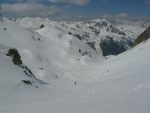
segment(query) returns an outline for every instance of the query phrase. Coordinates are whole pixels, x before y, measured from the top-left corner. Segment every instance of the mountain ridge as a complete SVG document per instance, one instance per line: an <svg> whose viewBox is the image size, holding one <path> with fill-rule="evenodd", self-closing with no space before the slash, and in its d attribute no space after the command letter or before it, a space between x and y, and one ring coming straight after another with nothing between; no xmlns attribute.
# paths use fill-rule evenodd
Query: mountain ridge
<svg viewBox="0 0 150 113"><path fill-rule="evenodd" d="M133 44L138 35L143 32L146 28L147 27L141 27L138 25L134 25L116 24L117 23L114 24L110 22L105 19L95 19L83 21L54 21L46 19L36 18L36 22L34 18L22 18L24 19L20 19L16 20L17 23L22 26L26 28L35 29L40 29L40 26L43 25L48 29L52 27L55 28L63 34L68 34L81 40L94 50L98 52L100 48L102 51L104 56L111 55L117 55L127 50L132 47ZM111 48L111 46L116 46L116 50L112 51L108 48ZM110 41L113 42L113 45L109 45ZM23 24L27 21L28 24ZM103 48L100 46L103 45ZM33 23L35 24L33 27Z"/></svg>
<svg viewBox="0 0 150 113"><path fill-rule="evenodd" d="M134 46L135 46L143 42L144 41L148 40L150 37L150 27L148 27L143 33L139 35L137 39L135 41Z"/></svg>

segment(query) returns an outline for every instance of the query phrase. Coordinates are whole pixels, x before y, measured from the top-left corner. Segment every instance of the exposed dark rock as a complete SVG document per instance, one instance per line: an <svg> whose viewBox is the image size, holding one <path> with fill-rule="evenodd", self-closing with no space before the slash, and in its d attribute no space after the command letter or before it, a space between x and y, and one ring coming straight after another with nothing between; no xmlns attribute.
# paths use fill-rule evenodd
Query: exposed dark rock
<svg viewBox="0 0 150 113"><path fill-rule="evenodd" d="M117 42L112 39L114 38L108 38L110 39L101 41L100 46L102 50L103 56L113 55L117 55L127 50L128 49L124 46L124 42Z"/></svg>
<svg viewBox="0 0 150 113"><path fill-rule="evenodd" d="M40 67L41 68L37 68L40 70L44 70L44 68Z"/></svg>
<svg viewBox="0 0 150 113"><path fill-rule="evenodd" d="M98 30L96 30L94 31L96 35L99 35L100 33L100 31Z"/></svg>
<svg viewBox="0 0 150 113"><path fill-rule="evenodd" d="M37 39L40 41L42 40L38 37Z"/></svg>
<svg viewBox="0 0 150 113"><path fill-rule="evenodd" d="M107 27L107 23L105 22L101 23L95 23L95 26L100 28L105 27Z"/></svg>
<svg viewBox="0 0 150 113"><path fill-rule="evenodd" d="M95 31L95 28L93 26L89 26L89 29L93 31Z"/></svg>
<svg viewBox="0 0 150 113"><path fill-rule="evenodd" d="M13 57L12 58L12 60L14 64L22 68L25 74L31 77L36 78L32 72L28 67L23 65L21 58L21 56L20 56L18 51L15 49L9 49L9 52L8 50L7 56Z"/></svg>
<svg viewBox="0 0 150 113"><path fill-rule="evenodd" d="M70 32L67 33L70 35L72 35L72 33Z"/></svg>
<svg viewBox="0 0 150 113"><path fill-rule="evenodd" d="M82 51L82 56L88 55L87 51L83 52Z"/></svg>
<svg viewBox="0 0 150 113"><path fill-rule="evenodd" d="M28 80L23 80L21 81L27 85L32 85L32 82Z"/></svg>
<svg viewBox="0 0 150 113"><path fill-rule="evenodd" d="M89 29L97 35L99 35L100 31L93 27L94 26L89 26Z"/></svg>
<svg viewBox="0 0 150 113"><path fill-rule="evenodd" d="M144 41L145 41L150 38L150 27L148 27L142 34L138 36L138 37L135 41L134 45L132 46L135 46L139 44Z"/></svg>
<svg viewBox="0 0 150 113"><path fill-rule="evenodd" d="M7 56L13 57L12 58L12 60L14 64L19 66L23 64L22 63L21 57L16 49L9 49L8 54L7 52Z"/></svg>
<svg viewBox="0 0 150 113"><path fill-rule="evenodd" d="M81 53L81 50L79 48L79 53Z"/></svg>
<svg viewBox="0 0 150 113"><path fill-rule="evenodd" d="M127 35L123 32L119 30L112 25L108 26L106 30L107 30L107 32L115 33L125 36Z"/></svg>
<svg viewBox="0 0 150 113"><path fill-rule="evenodd" d="M33 40L41 42L41 40L40 36L37 36L33 35L31 36Z"/></svg>
<svg viewBox="0 0 150 113"><path fill-rule="evenodd" d="M91 37L88 35L90 34L82 34L82 37L85 37L86 39Z"/></svg>
<svg viewBox="0 0 150 113"><path fill-rule="evenodd" d="M74 36L80 40L84 40L85 38L84 37L77 34L73 34L73 36Z"/></svg>
<svg viewBox="0 0 150 113"><path fill-rule="evenodd" d="M43 24L39 27L41 28L44 28L45 26Z"/></svg>
<svg viewBox="0 0 150 113"><path fill-rule="evenodd" d="M80 26L78 25L75 26L78 28L80 28Z"/></svg>
<svg viewBox="0 0 150 113"><path fill-rule="evenodd" d="M22 68L24 69L24 73L28 76L32 77L36 79L36 78L32 72L27 66L23 66Z"/></svg>
<svg viewBox="0 0 150 113"><path fill-rule="evenodd" d="M79 48L79 53L83 56L87 55L87 56L91 57L92 56L90 52L84 51L80 49Z"/></svg>
<svg viewBox="0 0 150 113"><path fill-rule="evenodd" d="M7 28L3 28L3 30L7 30Z"/></svg>
<svg viewBox="0 0 150 113"><path fill-rule="evenodd" d="M91 35L89 33L85 32L82 34L73 34L72 32L68 32L68 34L73 36L77 38L82 41L85 40L87 41L90 37L89 35Z"/></svg>
<svg viewBox="0 0 150 113"><path fill-rule="evenodd" d="M95 46L95 42L87 42L87 46L88 44L92 49L96 50Z"/></svg>
<svg viewBox="0 0 150 113"><path fill-rule="evenodd" d="M22 80L22 82L28 85L32 85L36 87L37 88L38 88L35 83L36 82L43 84L47 84L47 83L39 79L37 79L30 69L22 63L21 56L20 56L18 51L16 50L18 49L13 48L15 49L9 49L7 54L6 55L10 57L12 57L12 59L13 63L21 68L25 74L26 75L32 79L34 81L26 80Z"/></svg>

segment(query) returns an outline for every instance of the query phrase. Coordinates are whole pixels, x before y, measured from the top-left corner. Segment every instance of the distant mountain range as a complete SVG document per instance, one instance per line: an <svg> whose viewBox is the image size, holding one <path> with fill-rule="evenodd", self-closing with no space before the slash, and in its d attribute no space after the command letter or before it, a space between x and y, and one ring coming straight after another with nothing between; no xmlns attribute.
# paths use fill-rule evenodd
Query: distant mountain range
<svg viewBox="0 0 150 113"><path fill-rule="evenodd" d="M108 21L105 19L95 19L83 21L57 21L41 18L23 18L21 19L17 19L16 21L17 23L25 28L28 28L36 30L41 28L41 26L45 26L48 30L50 26L51 27L55 28L57 31L62 33L63 34L67 34L72 36L80 40L94 50L97 55L102 49L102 51L103 56L113 55L117 55L127 50L132 47L134 42L138 36L139 35L147 28L149 24L135 25L134 23L133 25L112 23ZM81 50L81 54L86 53L86 51L82 52Z"/></svg>

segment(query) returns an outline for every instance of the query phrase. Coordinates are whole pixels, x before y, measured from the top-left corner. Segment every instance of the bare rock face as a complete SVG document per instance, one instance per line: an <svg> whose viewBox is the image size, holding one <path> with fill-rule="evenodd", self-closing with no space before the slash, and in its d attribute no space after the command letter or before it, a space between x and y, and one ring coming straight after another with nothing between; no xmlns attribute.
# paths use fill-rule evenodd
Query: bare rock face
<svg viewBox="0 0 150 113"><path fill-rule="evenodd" d="M26 76L27 76L33 79L32 81L30 80L22 80L23 83L27 85L35 85L33 86L38 87L36 86L34 81L37 81L37 79L32 72L27 66L23 65L23 63L21 59L21 57L17 49L13 48L14 49L10 48L8 51L8 53L6 55L12 58L12 63L13 61L14 65L16 65L20 68L22 69Z"/></svg>
<svg viewBox="0 0 150 113"><path fill-rule="evenodd" d="M135 41L134 46L138 45L139 44L144 41L145 41L150 38L150 27L148 27L142 34L138 36L138 37Z"/></svg>
<svg viewBox="0 0 150 113"><path fill-rule="evenodd" d="M21 57L16 49L9 49L8 54L7 52L7 56L13 57L12 58L12 60L15 65L19 65L20 66L22 64Z"/></svg>
<svg viewBox="0 0 150 113"><path fill-rule="evenodd" d="M45 26L43 24L39 27L41 28L44 28Z"/></svg>
<svg viewBox="0 0 150 113"><path fill-rule="evenodd" d="M132 44L132 41L128 40L124 40L119 42L112 39L114 38L110 37L107 36L106 40L101 40L100 45L100 46L102 50L103 56L113 55L117 55L121 53L126 51L127 49L128 51L128 45L129 47L132 46L133 42Z"/></svg>

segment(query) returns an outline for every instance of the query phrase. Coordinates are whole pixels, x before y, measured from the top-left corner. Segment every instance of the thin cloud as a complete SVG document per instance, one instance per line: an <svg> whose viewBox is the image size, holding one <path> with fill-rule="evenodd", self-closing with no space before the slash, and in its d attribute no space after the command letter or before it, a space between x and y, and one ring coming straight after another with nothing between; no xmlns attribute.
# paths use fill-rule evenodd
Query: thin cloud
<svg viewBox="0 0 150 113"><path fill-rule="evenodd" d="M44 1L48 2L53 3L59 4L57 3L62 3L71 4L83 6L83 5L87 5L90 1L91 0L14 0L14 2L19 3L33 3L46 2ZM104 1L105 1L106 0L104 0Z"/></svg>
<svg viewBox="0 0 150 113"><path fill-rule="evenodd" d="M110 22L117 23L118 25L118 23L122 24L131 25L137 25L142 27L142 26L146 24L144 23L149 23L149 18L143 17L133 17L129 15L126 13L119 13L121 14L113 15L105 15L101 17L110 21Z"/></svg>
<svg viewBox="0 0 150 113"><path fill-rule="evenodd" d="M115 16L118 18L128 18L129 15L126 13L121 13Z"/></svg>
<svg viewBox="0 0 150 113"><path fill-rule="evenodd" d="M2 3L28 3L26 2L31 3L42 2L44 0L2 0Z"/></svg>
<svg viewBox="0 0 150 113"><path fill-rule="evenodd" d="M61 9L55 6L47 6L40 4L36 3L30 4L32 3L17 3L13 4L2 4L1 7L1 12L6 15L8 14L8 15L23 16L45 16L52 15L61 11Z"/></svg>
<svg viewBox="0 0 150 113"><path fill-rule="evenodd" d="M81 5L86 5L91 1L89 0L49 0L50 2L57 3L66 3L78 5L83 6Z"/></svg>
<svg viewBox="0 0 150 113"><path fill-rule="evenodd" d="M150 0L145 0L145 3L150 4Z"/></svg>

